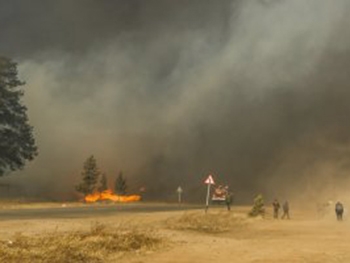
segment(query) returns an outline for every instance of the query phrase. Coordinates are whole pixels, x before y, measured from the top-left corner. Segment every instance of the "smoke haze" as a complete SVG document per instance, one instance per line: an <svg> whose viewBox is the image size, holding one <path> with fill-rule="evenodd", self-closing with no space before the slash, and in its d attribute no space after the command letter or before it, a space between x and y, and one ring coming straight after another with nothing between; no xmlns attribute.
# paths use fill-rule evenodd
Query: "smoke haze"
<svg viewBox="0 0 350 263"><path fill-rule="evenodd" d="M128 180L132 192L145 185L148 198L171 200L177 188L180 184L189 200L201 200L205 191L203 180L210 172L221 183L230 185L239 200L251 200L253 193L262 192L270 198L277 196L291 198L297 189L299 197L316 197L325 191L325 198L338 198L349 179L350 127L347 121L350 114L350 32L350 2L346 0L304 0L198 1L143 0L95 1L27 1L13 0L0 2L1 53L19 62L20 77L27 82L24 99L39 148L39 156L23 170L1 180L18 185L26 195L61 199L74 198L74 185L79 182L82 164L89 155L94 154L101 170L107 172L111 183L121 169Z"/></svg>

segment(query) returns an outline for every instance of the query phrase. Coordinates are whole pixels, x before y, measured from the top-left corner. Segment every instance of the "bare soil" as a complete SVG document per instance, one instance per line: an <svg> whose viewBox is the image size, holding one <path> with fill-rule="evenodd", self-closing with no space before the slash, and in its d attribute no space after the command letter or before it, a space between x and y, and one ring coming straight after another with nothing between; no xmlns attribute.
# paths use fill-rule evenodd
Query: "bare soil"
<svg viewBox="0 0 350 263"><path fill-rule="evenodd" d="M249 212L247 207L234 207L230 213L220 206L220 208L210 209L207 215L202 211L142 213L127 213L116 216L96 216L96 218L28 220L20 220L0 221L0 239L10 241L16 235L36 236L54 232L87 231L94 223L98 222L109 227L117 227L124 224L133 225L139 228L153 228L164 240L164 244L157 249L144 252L130 252L117 257L111 256L105 262L138 263L160 263L199 262L204 263L223 262L262 263L267 262L271 263L278 262L306 262L310 263L317 262L350 262L350 222L346 219L342 222L337 222L334 214L320 220L314 212L298 211L292 211L290 220L272 219L270 213L264 218L249 218L245 215ZM211 224L219 224L217 228L210 229ZM218 221L214 218L225 218ZM203 227L203 224L210 224L207 226Z"/></svg>

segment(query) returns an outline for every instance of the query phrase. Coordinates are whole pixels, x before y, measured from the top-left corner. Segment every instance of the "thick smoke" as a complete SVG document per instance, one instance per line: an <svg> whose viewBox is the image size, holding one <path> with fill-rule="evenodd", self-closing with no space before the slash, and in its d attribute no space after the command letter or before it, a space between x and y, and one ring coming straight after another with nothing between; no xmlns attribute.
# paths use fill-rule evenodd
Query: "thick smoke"
<svg viewBox="0 0 350 263"><path fill-rule="evenodd" d="M147 198L168 199L174 198L176 188L180 185L185 189L185 197L192 200L200 200L205 189L202 182L208 173L213 173L219 183L229 184L236 193L238 200L250 200L253 193L262 192L270 198L276 196L290 199L297 188L301 196L318 198L314 194L325 190L330 198L336 198L337 185L347 183L349 168L349 126L346 121L350 113L350 92L348 88L350 59L349 51L350 37L348 32L350 3L346 0L330 1L326 0L184 1L62 1L58 3L39 1L2 3L0 14L3 39L0 49L3 54L14 58L19 62L21 77L27 82L25 100L40 149L40 156L22 171L3 180L21 186L22 194L59 199L74 197L74 185L78 182L83 161L91 154L95 155L101 169L107 172L111 183L121 169L128 178L131 192L145 185Z"/></svg>

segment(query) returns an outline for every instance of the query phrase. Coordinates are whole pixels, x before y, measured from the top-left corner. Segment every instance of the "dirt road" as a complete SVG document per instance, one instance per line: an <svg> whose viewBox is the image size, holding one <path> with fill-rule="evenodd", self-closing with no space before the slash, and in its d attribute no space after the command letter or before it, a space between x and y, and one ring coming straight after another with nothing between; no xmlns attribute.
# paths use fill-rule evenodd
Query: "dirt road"
<svg viewBox="0 0 350 263"><path fill-rule="evenodd" d="M188 232L173 233L172 238L177 240L179 244L172 249L156 254L136 262L150 263L201 262L205 263L219 262L264 263L291 262L296 263L305 262L309 263L332 262L350 262L350 226L349 222L344 222L340 223L335 221L301 218L288 221L276 220L269 219L252 221L247 226L242 229L236 229L227 233L211 235Z"/></svg>
<svg viewBox="0 0 350 263"><path fill-rule="evenodd" d="M26 235L33 235L56 231L84 230L89 228L92 222L99 222L111 226L126 222L143 227L152 227L167 241L165 246L145 254L131 253L120 258L117 262L128 263L189 263L195 262L206 263L221 262L264 263L291 262L296 263L305 262L312 263L325 262L329 263L336 262L350 262L350 221L337 222L334 215L319 220L316 215L300 211L294 212L291 220L274 220L269 216L264 219L250 219L245 216L247 208L234 208L232 212L235 216L240 218L243 223L220 233L208 233L192 230L180 230L169 228L169 220L175 220L188 212L181 211L129 213L116 215L100 216L84 218L56 218L9 220L0 220L0 234L3 239L10 239L15 233L20 232ZM223 209L210 209L209 214L220 215L227 212ZM194 210L194 216L205 217L204 211Z"/></svg>
<svg viewBox="0 0 350 263"><path fill-rule="evenodd" d="M149 213L165 211L183 211L191 209L199 209L203 206L195 205L190 205L186 204L182 205L161 203L137 203L115 204L85 204L77 203L71 204L57 204L27 205L7 207L0 209L0 221L4 220L33 219L54 219L65 218L67 219L92 218L110 216L115 216L126 213Z"/></svg>

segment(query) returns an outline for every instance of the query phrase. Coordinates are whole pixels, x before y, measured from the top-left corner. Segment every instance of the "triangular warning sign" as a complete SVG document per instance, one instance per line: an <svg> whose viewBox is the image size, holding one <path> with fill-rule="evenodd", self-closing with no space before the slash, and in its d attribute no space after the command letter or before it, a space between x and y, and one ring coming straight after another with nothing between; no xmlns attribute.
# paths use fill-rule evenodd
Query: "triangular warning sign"
<svg viewBox="0 0 350 263"><path fill-rule="evenodd" d="M213 184L214 186L215 183L213 179L212 175L209 175L207 179L205 180L205 184Z"/></svg>

